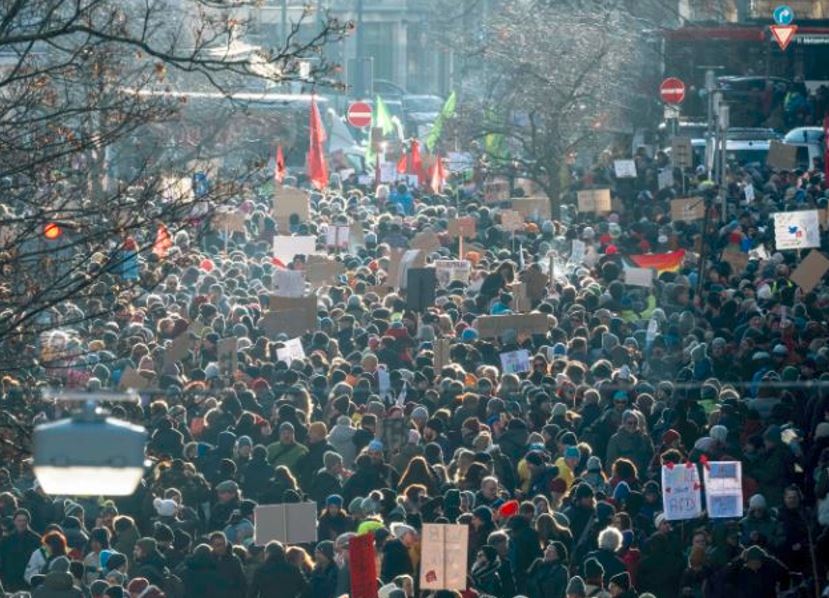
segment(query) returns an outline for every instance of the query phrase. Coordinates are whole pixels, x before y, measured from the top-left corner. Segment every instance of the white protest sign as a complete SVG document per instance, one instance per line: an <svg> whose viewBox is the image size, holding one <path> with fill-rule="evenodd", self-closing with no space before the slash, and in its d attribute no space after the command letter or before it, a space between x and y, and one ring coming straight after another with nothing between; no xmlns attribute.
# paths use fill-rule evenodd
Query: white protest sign
<svg viewBox="0 0 829 598"><path fill-rule="evenodd" d="M624 269L625 281L627 285L644 287L649 288L653 286L653 270L649 268L628 268Z"/></svg>
<svg viewBox="0 0 829 598"><path fill-rule="evenodd" d="M386 367L382 365L377 367L378 385L378 393L381 398L385 398L391 391L390 373Z"/></svg>
<svg viewBox="0 0 829 598"><path fill-rule="evenodd" d="M572 246L570 258L570 261L577 264L582 264L584 261L586 249L586 245L583 241L576 239L572 239Z"/></svg>
<svg viewBox="0 0 829 598"><path fill-rule="evenodd" d="M521 350L499 354L502 367L503 373L508 374L517 374L530 371L530 355L528 350L525 349Z"/></svg>
<svg viewBox="0 0 829 598"><path fill-rule="evenodd" d="M691 462L685 465L662 466L661 481L662 479L663 505L665 518L671 521L678 520L693 519L701 515L702 509L701 486L697 466Z"/></svg>
<svg viewBox="0 0 829 598"><path fill-rule="evenodd" d="M375 180L375 176L370 174L366 174L362 175L358 175L357 180L358 184L364 186L368 186L373 185Z"/></svg>
<svg viewBox="0 0 829 598"><path fill-rule="evenodd" d="M317 505L313 502L255 506L254 544L262 547L272 540L276 540L286 544L299 544L317 541Z"/></svg>
<svg viewBox="0 0 829 598"><path fill-rule="evenodd" d="M305 272L300 270L294 270L280 269L274 271L273 276L275 291L275 295L281 297L303 297L305 290Z"/></svg>
<svg viewBox="0 0 829 598"><path fill-rule="evenodd" d="M635 161L631 159L627 159L625 160L614 160L614 167L616 178L636 178L637 176Z"/></svg>
<svg viewBox="0 0 829 598"><path fill-rule="evenodd" d="M773 214L775 237L775 245L777 250L801 249L815 247L820 247L820 227L818 210L803 210L790 212L778 212Z"/></svg>
<svg viewBox="0 0 829 598"><path fill-rule="evenodd" d="M753 184L749 183L744 186L745 199L747 203L752 203L755 199L755 190Z"/></svg>
<svg viewBox="0 0 829 598"><path fill-rule="evenodd" d="M397 175L396 166L396 162L382 162L380 165L380 183L393 183L396 179Z"/></svg>
<svg viewBox="0 0 829 598"><path fill-rule="evenodd" d="M648 325L646 332L646 347L650 347L659 331L659 326L658 322L655 318L651 318Z"/></svg>
<svg viewBox="0 0 829 598"><path fill-rule="evenodd" d="M469 527L465 525L435 524L424 524L422 530L422 544L420 570L420 588L430 590L446 589L451 590L463 590L467 589L466 559L460 557L467 554L469 538Z"/></svg>
<svg viewBox="0 0 829 598"><path fill-rule="evenodd" d="M515 232L524 228L524 218L521 213L516 210L510 210L501 210L501 219L502 225L507 232Z"/></svg>
<svg viewBox="0 0 829 598"><path fill-rule="evenodd" d="M665 168L660 170L658 174L658 186L659 190L661 190L670 187L674 184L673 172L673 168Z"/></svg>
<svg viewBox="0 0 829 598"><path fill-rule="evenodd" d="M742 481L741 461L731 462L709 462L704 468L704 480L706 495L706 509L709 518L738 518L743 516Z"/></svg>
<svg viewBox="0 0 829 598"><path fill-rule="evenodd" d="M293 338L284 343L285 347L277 349L277 360L286 362L289 366L295 360L301 360L305 358L305 354L300 338Z"/></svg>
<svg viewBox="0 0 829 598"><path fill-rule="evenodd" d="M458 281L468 284L471 271L471 263L467 260L436 260L434 263L436 272L435 272L438 284L442 287L448 286L451 282Z"/></svg>
<svg viewBox="0 0 829 598"><path fill-rule="evenodd" d="M332 225L327 228L326 233L326 247L341 249L348 249L349 241L351 231L351 227L347 225Z"/></svg>
<svg viewBox="0 0 829 598"><path fill-rule="evenodd" d="M318 253L316 250L316 236L298 236L276 235L273 240L273 256L285 264L291 263L296 255L310 255Z"/></svg>

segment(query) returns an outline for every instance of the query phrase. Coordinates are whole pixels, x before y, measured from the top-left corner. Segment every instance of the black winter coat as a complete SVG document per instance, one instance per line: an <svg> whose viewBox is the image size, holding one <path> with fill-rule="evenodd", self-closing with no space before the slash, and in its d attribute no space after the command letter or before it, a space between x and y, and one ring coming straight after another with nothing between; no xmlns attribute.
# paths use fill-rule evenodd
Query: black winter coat
<svg viewBox="0 0 829 598"><path fill-rule="evenodd" d="M255 572L247 598L310 598L311 592L309 584L299 569L286 561L282 559L269 559ZM237 592L236 596L243 596Z"/></svg>

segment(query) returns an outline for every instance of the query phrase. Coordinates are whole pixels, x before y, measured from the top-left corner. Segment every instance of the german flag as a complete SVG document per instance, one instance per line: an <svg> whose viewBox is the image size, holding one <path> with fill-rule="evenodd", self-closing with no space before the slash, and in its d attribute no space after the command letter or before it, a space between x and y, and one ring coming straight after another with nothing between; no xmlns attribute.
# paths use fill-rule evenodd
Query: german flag
<svg viewBox="0 0 829 598"><path fill-rule="evenodd" d="M657 254L647 254L631 255L627 257L638 267L655 269L659 273L668 271L673 272L678 271L682 263L685 253L685 249L681 249L672 252Z"/></svg>

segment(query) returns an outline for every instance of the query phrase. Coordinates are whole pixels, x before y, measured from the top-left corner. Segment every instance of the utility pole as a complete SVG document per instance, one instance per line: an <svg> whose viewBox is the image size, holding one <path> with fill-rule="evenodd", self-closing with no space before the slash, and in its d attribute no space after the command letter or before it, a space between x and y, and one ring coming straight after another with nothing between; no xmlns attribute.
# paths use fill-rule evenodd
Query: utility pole
<svg viewBox="0 0 829 598"><path fill-rule="evenodd" d="M720 141L719 164L718 168L719 198L721 212L721 223L726 222L728 217L727 210L727 179L726 175L727 155L727 145L728 131L730 124L730 106L720 99L718 114L718 125Z"/></svg>
<svg viewBox="0 0 829 598"><path fill-rule="evenodd" d="M355 94L358 99L365 97L367 93L365 86L364 44L363 18L364 14L364 4L363 0L357 0L356 8L357 14L356 39L356 50L355 73L356 77Z"/></svg>
<svg viewBox="0 0 829 598"><path fill-rule="evenodd" d="M715 147L714 100L714 95L717 85L714 70L708 69L705 74L705 86L707 93L707 124L706 147L706 168L709 180L712 178L713 170L713 160L709 156L713 156Z"/></svg>
<svg viewBox="0 0 829 598"><path fill-rule="evenodd" d="M282 0L281 9L281 23L282 43L287 45L288 29L288 5L287 7L288 0Z"/></svg>

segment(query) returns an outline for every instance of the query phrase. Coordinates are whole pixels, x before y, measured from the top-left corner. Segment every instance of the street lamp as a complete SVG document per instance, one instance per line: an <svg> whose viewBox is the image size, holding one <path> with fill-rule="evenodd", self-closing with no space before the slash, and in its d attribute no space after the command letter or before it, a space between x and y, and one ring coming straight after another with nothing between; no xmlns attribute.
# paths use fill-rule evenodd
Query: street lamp
<svg viewBox="0 0 829 598"><path fill-rule="evenodd" d="M132 494L140 482L145 470L145 448L147 433L143 427L109 417L94 405L96 401L130 400L127 395L114 395L78 393L62 393L59 400L83 400L85 405L70 417L36 427L34 431L34 472L40 485L47 494L63 496L123 496Z"/></svg>

